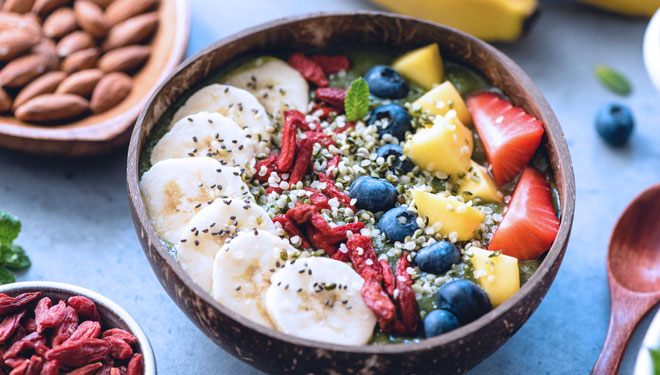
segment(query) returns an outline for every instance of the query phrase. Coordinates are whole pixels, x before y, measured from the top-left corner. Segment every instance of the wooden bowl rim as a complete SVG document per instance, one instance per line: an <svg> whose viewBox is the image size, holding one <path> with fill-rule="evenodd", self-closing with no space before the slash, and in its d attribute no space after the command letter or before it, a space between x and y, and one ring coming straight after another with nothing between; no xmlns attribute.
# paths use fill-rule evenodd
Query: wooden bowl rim
<svg viewBox="0 0 660 375"><path fill-rule="evenodd" d="M74 141L90 141L101 142L111 140L117 137L134 124L140 112L145 106L151 95L147 95L127 110L112 117L89 125L75 128L63 128L57 125L53 126L48 125L28 124L31 126L21 126L0 121L0 135L14 137L20 139L38 140L58 142ZM187 0L172 0L174 3L176 19L175 27L181 27L175 34L174 45L167 61L163 69L152 86L151 93L163 82L168 79L169 75L178 65L185 55L190 32L190 7Z"/></svg>
<svg viewBox="0 0 660 375"><path fill-rule="evenodd" d="M484 41L448 26L407 16L378 11L330 11L311 13L281 18L245 29L213 43L187 59L174 71L152 92L135 125L129 146L127 164L127 177L129 200L140 227L147 235L147 241L151 243L177 277L200 298L224 315L245 327L266 336L292 344L317 349L365 354L401 354L426 351L431 348L445 345L473 334L499 318L515 306L542 283L544 275L550 272L551 267L557 262L561 262L571 230L575 206L575 181L568 146L556 116L545 99L524 71L508 57ZM139 159L141 155L140 142L140 133L147 111L167 82L188 68L201 57L225 45L236 42L255 33L297 22L314 19L334 17L358 17L356 16L381 17L424 24L440 29L471 41L487 51L490 56L520 81L520 85L533 97L537 98L535 102L546 119L544 123L549 142L557 149L558 171L563 172L563 176L554 175L556 180L562 176L566 185L560 196L560 230L554 243L537 270L515 295L502 304L471 323L439 336L408 343L390 344L381 346L367 345L343 345L311 340L289 335L256 323L229 309L214 299L191 279L165 248L149 222L139 189L138 170Z"/></svg>

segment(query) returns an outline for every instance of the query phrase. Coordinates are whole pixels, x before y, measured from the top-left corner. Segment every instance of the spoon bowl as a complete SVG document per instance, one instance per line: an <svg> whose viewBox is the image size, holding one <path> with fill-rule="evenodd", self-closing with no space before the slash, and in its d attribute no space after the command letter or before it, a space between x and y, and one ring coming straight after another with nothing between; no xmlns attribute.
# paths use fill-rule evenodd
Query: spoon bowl
<svg viewBox="0 0 660 375"><path fill-rule="evenodd" d="M616 223L610 242L607 263L607 269L611 298L611 312L608 330L602 350L592 370L593 375L612 375L617 373L623 353L633 331L645 314L660 301L660 185L656 185L643 192L630 203Z"/></svg>

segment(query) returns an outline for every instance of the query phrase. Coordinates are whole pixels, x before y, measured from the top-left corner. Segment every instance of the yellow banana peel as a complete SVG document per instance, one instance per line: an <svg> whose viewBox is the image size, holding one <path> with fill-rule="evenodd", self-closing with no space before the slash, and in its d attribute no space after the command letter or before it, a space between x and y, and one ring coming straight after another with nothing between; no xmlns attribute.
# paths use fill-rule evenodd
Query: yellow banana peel
<svg viewBox="0 0 660 375"><path fill-rule="evenodd" d="M660 0L578 0L579 2L601 8L613 12L631 16L650 17L660 8Z"/></svg>
<svg viewBox="0 0 660 375"><path fill-rule="evenodd" d="M528 23L533 17L538 7L537 0L371 0L375 3L391 11L444 24L458 29L488 41L515 41L523 34Z"/></svg>

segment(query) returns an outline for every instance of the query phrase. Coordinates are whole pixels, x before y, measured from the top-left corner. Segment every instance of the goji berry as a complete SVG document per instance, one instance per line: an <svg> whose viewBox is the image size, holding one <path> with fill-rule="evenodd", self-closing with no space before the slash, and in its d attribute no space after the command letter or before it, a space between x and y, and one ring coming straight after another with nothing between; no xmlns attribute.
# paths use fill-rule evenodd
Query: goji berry
<svg viewBox="0 0 660 375"><path fill-rule="evenodd" d="M386 333L406 334L408 333L404 324L401 320L396 319L388 321L383 320L379 320L379 324L382 331Z"/></svg>
<svg viewBox="0 0 660 375"><path fill-rule="evenodd" d="M372 278L365 280L365 281L361 289L361 295L366 305L376 316L381 326L381 328L389 323L396 320L396 308L387 294L383 289L379 281Z"/></svg>
<svg viewBox="0 0 660 375"><path fill-rule="evenodd" d="M8 340L20 325L20 321L25 315L25 310L20 312L12 315L6 316L0 324L0 343L3 343Z"/></svg>
<svg viewBox="0 0 660 375"><path fill-rule="evenodd" d="M350 61L346 56L340 55L328 56L330 55L312 55L310 58L319 65L326 74L331 74L336 73L340 71L347 71L350 66Z"/></svg>
<svg viewBox="0 0 660 375"><path fill-rule="evenodd" d="M18 310L23 306L31 302L40 296L42 292L32 292L30 293L25 293L21 294L14 298L9 296L5 294L0 294L0 317Z"/></svg>
<svg viewBox="0 0 660 375"><path fill-rule="evenodd" d="M110 335L102 339L108 343L111 357L121 360L129 358L133 353L131 346L119 337Z"/></svg>
<svg viewBox="0 0 660 375"><path fill-rule="evenodd" d="M332 112L337 112L337 110L331 107L325 106L323 106L319 104L315 104L312 109L312 113L316 114L317 111L321 111L321 112L317 117L322 120L324 120L328 118Z"/></svg>
<svg viewBox="0 0 660 375"><path fill-rule="evenodd" d="M3 355L4 360L5 359L17 357L22 351L27 350L35 349L38 344L42 344L45 345L45 338L37 332L33 332L22 338L13 343Z"/></svg>
<svg viewBox="0 0 660 375"><path fill-rule="evenodd" d="M121 368L115 367L114 367L109 370L109 375L125 375L125 371L123 374Z"/></svg>
<svg viewBox="0 0 660 375"><path fill-rule="evenodd" d="M29 360L25 360L12 370L9 374L10 375L24 375L27 368L29 364Z"/></svg>
<svg viewBox="0 0 660 375"><path fill-rule="evenodd" d="M38 323L44 319L52 306L52 302L49 297L45 297L40 299L37 304L35 308L35 320L37 323L37 330L41 333L40 327Z"/></svg>
<svg viewBox="0 0 660 375"><path fill-rule="evenodd" d="M397 283L397 287L398 293L395 302L399 310L406 333L414 333L416 332L419 320L419 310L415 294L412 288L402 283Z"/></svg>
<svg viewBox="0 0 660 375"><path fill-rule="evenodd" d="M388 261L384 259L380 259L379 263L380 261L383 276L383 280L385 289L390 296L392 296L394 292L395 287L396 287L395 283L395 279L390 265Z"/></svg>
<svg viewBox="0 0 660 375"><path fill-rule="evenodd" d="M311 204L315 206L319 209L330 209L330 206L328 202L328 198L322 193L315 189L307 187L303 189L305 190L312 193L309 197Z"/></svg>
<svg viewBox="0 0 660 375"><path fill-rule="evenodd" d="M74 296L69 298L67 302L68 302L71 307L73 307L78 314L80 320L87 320L100 321L100 316L97 310L96 306L94 302L88 298L83 296Z"/></svg>
<svg viewBox="0 0 660 375"><path fill-rule="evenodd" d="M328 81L324 72L320 65L305 56L301 53L294 53L288 58L288 63L301 74L304 78L320 87L328 86Z"/></svg>
<svg viewBox="0 0 660 375"><path fill-rule="evenodd" d="M332 158L328 160L326 170L328 177L332 176L333 172L338 166L341 160L341 156L339 154L335 154Z"/></svg>
<svg viewBox="0 0 660 375"><path fill-rule="evenodd" d="M315 98L329 105L339 111L344 113L344 103L346 96L346 92L344 89L333 87L322 87L315 90Z"/></svg>
<svg viewBox="0 0 660 375"><path fill-rule="evenodd" d="M280 224L284 230L289 236L289 238L297 236L301 239L301 246L304 248L309 248L309 244L307 240L300 229L289 219L284 215L280 214L275 216L272 220Z"/></svg>
<svg viewBox="0 0 660 375"><path fill-rule="evenodd" d="M48 360L50 361L46 361L42 369L41 374L42 375L59 375L59 362L55 360Z"/></svg>
<svg viewBox="0 0 660 375"><path fill-rule="evenodd" d="M5 360L4 361L5 365L9 366L7 367L15 368L21 366L24 362L28 362L26 358L10 358Z"/></svg>
<svg viewBox="0 0 660 375"><path fill-rule="evenodd" d="M315 248L324 250L329 256L332 256L338 252L338 246L335 245L327 240L326 236L313 226L308 224L307 228L307 232L309 239L309 241Z"/></svg>
<svg viewBox="0 0 660 375"><path fill-rule="evenodd" d="M382 270L371 242L371 238L361 235L355 235L348 239L346 244L351 261L358 274L365 280L373 279L380 285L383 279Z"/></svg>
<svg viewBox="0 0 660 375"><path fill-rule="evenodd" d="M331 235L333 239L337 237L337 242L343 241L347 239L349 231L354 234L359 234L360 232L366 225L362 222L352 222L354 223L349 223L342 225L337 226L331 229Z"/></svg>
<svg viewBox="0 0 660 375"><path fill-rule="evenodd" d="M348 253L347 252L345 253L341 251L341 248L330 257L333 259L338 260L342 262L346 262L349 261L350 258Z"/></svg>
<svg viewBox="0 0 660 375"><path fill-rule="evenodd" d="M404 285L411 287L413 283L411 275L407 271L409 267L411 267L409 262L405 253L403 253L397 262L396 267L395 274L396 272L397 287Z"/></svg>
<svg viewBox="0 0 660 375"><path fill-rule="evenodd" d="M334 140L328 135L320 131L309 131L303 133L305 137L309 139L314 143L319 143L325 147L332 145L336 146L336 144Z"/></svg>
<svg viewBox="0 0 660 375"><path fill-rule="evenodd" d="M102 337L105 338L111 336L115 336L121 339L127 343L131 345L137 343L137 338L132 334L122 329L118 328L112 328L114 329L109 329L104 332L103 333Z"/></svg>
<svg viewBox="0 0 660 375"><path fill-rule="evenodd" d="M36 320L33 318L29 318L24 321L23 326L28 333L36 332L37 331L37 327Z"/></svg>
<svg viewBox="0 0 660 375"><path fill-rule="evenodd" d="M254 178L258 180L259 182L263 183L267 182L272 172L276 171L278 159L278 155L276 153L272 153L265 159L261 160L255 164L255 168L257 172L254 174Z"/></svg>
<svg viewBox="0 0 660 375"><path fill-rule="evenodd" d="M280 155L277 162L277 169L282 172L286 172L290 170L293 164L296 154L296 128L295 123L296 119L294 115L288 115L285 119L281 135L281 140Z"/></svg>
<svg viewBox="0 0 660 375"><path fill-rule="evenodd" d="M49 350L46 354L47 360L58 360L61 364L74 367L79 367L94 362L107 359L109 352L109 346L107 342L101 339L84 339L76 341L63 343Z"/></svg>
<svg viewBox="0 0 660 375"><path fill-rule="evenodd" d="M91 375L96 373L99 369L103 367L103 364L100 362L95 362L76 369L72 371L67 373L66 375Z"/></svg>
<svg viewBox="0 0 660 375"><path fill-rule="evenodd" d="M320 183L325 183L325 187L321 191L327 196L331 198L336 198L339 202L345 206L350 208L355 212L355 207L351 203L351 198L347 195L339 190L336 186L334 180L323 173L318 173Z"/></svg>
<svg viewBox="0 0 660 375"><path fill-rule="evenodd" d="M143 375L143 366L142 355L140 354L134 354L130 361L129 362L127 370L127 375Z"/></svg>
<svg viewBox="0 0 660 375"><path fill-rule="evenodd" d="M89 320L81 323L66 341L67 342L80 340L84 339L95 338L99 338L101 334L101 324L97 321L93 321Z"/></svg>
<svg viewBox="0 0 660 375"><path fill-rule="evenodd" d="M266 193L267 195L273 192L277 192L275 193L280 194L283 192L283 189L279 187L271 186L269 185L266 189Z"/></svg>
<svg viewBox="0 0 660 375"><path fill-rule="evenodd" d="M313 144L315 143L312 139L304 138L299 141L296 151L297 156L295 162L294 166L289 178L289 184L292 185L297 184L307 173L310 168L312 163L311 159L313 151Z"/></svg>
<svg viewBox="0 0 660 375"><path fill-rule="evenodd" d="M354 127L356 123L354 122L348 122L347 124L342 127L335 129L335 133L338 134L342 133Z"/></svg>
<svg viewBox="0 0 660 375"><path fill-rule="evenodd" d="M29 361L28 367L27 368L25 372L25 375L40 375L45 361L44 359L38 356L34 355L32 355Z"/></svg>
<svg viewBox="0 0 660 375"><path fill-rule="evenodd" d="M293 207L289 209L285 214L286 218L287 218L296 224L303 224L307 222L310 218L312 214L317 212L317 208L310 204L303 204L299 202Z"/></svg>
<svg viewBox="0 0 660 375"><path fill-rule="evenodd" d="M287 110L289 111L284 111L283 115L285 119L291 118L292 123L298 128L304 131L310 131L311 129L309 125L306 120L306 116L301 112L297 110Z"/></svg>
<svg viewBox="0 0 660 375"><path fill-rule="evenodd" d="M67 306L64 301L61 301L56 305L47 310L47 312L37 315L35 309L35 318L37 325L37 332L43 332L44 329L49 328L53 328L59 326L63 321L65 319Z"/></svg>
<svg viewBox="0 0 660 375"><path fill-rule="evenodd" d="M52 345L55 346L59 345L63 343L75 332L79 322L79 318L77 312L71 307L67 305L66 311L66 315L62 323L56 329L52 339Z"/></svg>

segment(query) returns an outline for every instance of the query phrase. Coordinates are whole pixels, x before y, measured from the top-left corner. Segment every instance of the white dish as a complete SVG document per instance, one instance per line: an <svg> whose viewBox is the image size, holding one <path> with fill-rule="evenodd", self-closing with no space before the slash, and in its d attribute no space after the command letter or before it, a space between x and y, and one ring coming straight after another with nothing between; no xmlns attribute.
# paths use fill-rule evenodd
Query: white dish
<svg viewBox="0 0 660 375"><path fill-rule="evenodd" d="M658 90L660 90L660 8L652 18L645 32L643 47L644 59L647 71L651 79Z"/></svg>
<svg viewBox="0 0 660 375"><path fill-rule="evenodd" d="M654 349L660 347L660 311L655 316L651 323L642 343L639 351L637 357L634 370L634 375L654 375L654 369L652 360L649 349ZM658 66L656 70L660 71L660 66ZM656 17L659 15L656 12Z"/></svg>

